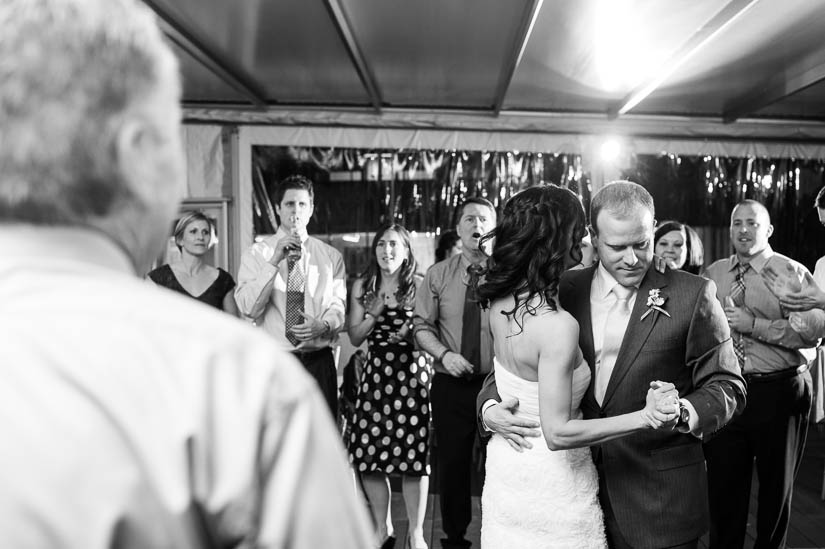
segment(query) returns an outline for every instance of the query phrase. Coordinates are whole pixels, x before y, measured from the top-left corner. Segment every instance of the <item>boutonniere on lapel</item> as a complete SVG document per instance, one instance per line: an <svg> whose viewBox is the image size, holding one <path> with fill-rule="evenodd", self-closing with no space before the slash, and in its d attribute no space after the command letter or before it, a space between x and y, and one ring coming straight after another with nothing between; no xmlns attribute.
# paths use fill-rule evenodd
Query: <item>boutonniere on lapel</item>
<svg viewBox="0 0 825 549"><path fill-rule="evenodd" d="M641 317L639 321L642 321L654 311L661 313L670 318L671 316L668 312L663 309L663 307L667 299L667 297L660 295L660 289L650 289L646 304L648 308Z"/></svg>

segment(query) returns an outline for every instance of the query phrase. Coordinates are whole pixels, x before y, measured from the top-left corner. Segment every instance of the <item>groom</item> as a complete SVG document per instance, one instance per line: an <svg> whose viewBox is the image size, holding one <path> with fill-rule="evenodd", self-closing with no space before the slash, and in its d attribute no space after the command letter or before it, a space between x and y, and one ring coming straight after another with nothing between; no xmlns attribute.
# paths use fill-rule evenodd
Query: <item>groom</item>
<svg viewBox="0 0 825 549"><path fill-rule="evenodd" d="M600 480L600 496L610 548L696 548L700 536L707 530L708 514L707 483L701 442L722 427L745 406L745 387L730 339L729 329L712 281L680 271L659 272L650 266L653 258L654 208L652 196L636 183L622 181L610 183L592 197L591 217L600 264L586 269L570 271L563 275L559 292L560 303L580 324L579 346L591 368L592 380L581 405L585 419L614 416L642 408L650 381L660 380L674 383L681 397L679 419L672 430L650 430L596 445L592 449ZM504 436L514 447L531 446L529 437L538 436L537 424L516 418L512 413L517 401L500 402L492 374L486 381L478 399L485 427Z"/></svg>

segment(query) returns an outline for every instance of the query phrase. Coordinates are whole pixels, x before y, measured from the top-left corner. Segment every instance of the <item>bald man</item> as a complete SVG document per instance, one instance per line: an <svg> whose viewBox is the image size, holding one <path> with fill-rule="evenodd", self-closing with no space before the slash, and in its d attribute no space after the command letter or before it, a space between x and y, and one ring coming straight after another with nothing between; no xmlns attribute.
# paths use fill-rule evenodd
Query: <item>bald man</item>
<svg viewBox="0 0 825 549"><path fill-rule="evenodd" d="M789 312L781 307L778 297L771 292L763 277L763 271L785 271L788 265L807 273L804 266L773 251L768 242L773 230L767 209L757 201L747 200L736 205L731 216L729 234L736 254L709 265L705 275L716 282L718 299L723 304L730 327L735 351L748 387L748 401L744 412L704 445L708 473L710 513L710 549L734 549L743 547L750 496L753 463L756 459L758 481L757 548L784 548L788 528L793 484L805 446L812 388L808 364L818 340L796 332L789 321Z"/></svg>

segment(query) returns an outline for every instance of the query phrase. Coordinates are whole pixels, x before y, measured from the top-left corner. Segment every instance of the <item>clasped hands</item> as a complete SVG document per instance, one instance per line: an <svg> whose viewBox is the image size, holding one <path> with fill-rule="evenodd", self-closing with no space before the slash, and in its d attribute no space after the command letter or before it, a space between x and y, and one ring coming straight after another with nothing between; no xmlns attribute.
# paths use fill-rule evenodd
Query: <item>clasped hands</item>
<svg viewBox="0 0 825 549"><path fill-rule="evenodd" d="M299 341L306 341L311 340L326 334L327 330L327 324L317 318L302 312L301 315L305 320L303 323L293 326L290 330Z"/></svg>
<svg viewBox="0 0 825 549"><path fill-rule="evenodd" d="M373 292L369 292L364 296L363 303L366 313L370 314L376 321L383 312L386 307L388 299L384 294L377 295ZM410 331L409 325L405 322L401 328L391 333L387 337L387 341L392 344L398 343L406 339Z"/></svg>
<svg viewBox="0 0 825 549"><path fill-rule="evenodd" d="M482 415L483 423L488 429L501 435L513 449L520 452L533 446L529 439L541 436L538 422L514 414L519 405L518 399L511 397L484 409ZM654 429L674 429L679 417L679 396L674 384L657 381L652 381L646 396L646 406L640 413L646 424Z"/></svg>
<svg viewBox="0 0 825 549"><path fill-rule="evenodd" d="M678 392L672 383L657 381L651 381L646 397L646 406L641 412L642 417L647 425L654 429L673 429L678 421L679 415L679 396Z"/></svg>

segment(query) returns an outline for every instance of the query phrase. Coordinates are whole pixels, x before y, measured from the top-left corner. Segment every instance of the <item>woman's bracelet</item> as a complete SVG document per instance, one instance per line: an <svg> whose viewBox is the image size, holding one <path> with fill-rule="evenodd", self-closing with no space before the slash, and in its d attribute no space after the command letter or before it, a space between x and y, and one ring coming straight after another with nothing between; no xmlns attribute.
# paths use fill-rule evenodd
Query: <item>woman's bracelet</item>
<svg viewBox="0 0 825 549"><path fill-rule="evenodd" d="M443 363L443 359L450 350L449 348L446 348L439 356L437 359L438 361Z"/></svg>
<svg viewBox="0 0 825 549"><path fill-rule="evenodd" d="M364 313L365 319L368 318L372 318L374 321L377 320L375 316L371 313L367 311L367 312Z"/></svg>

